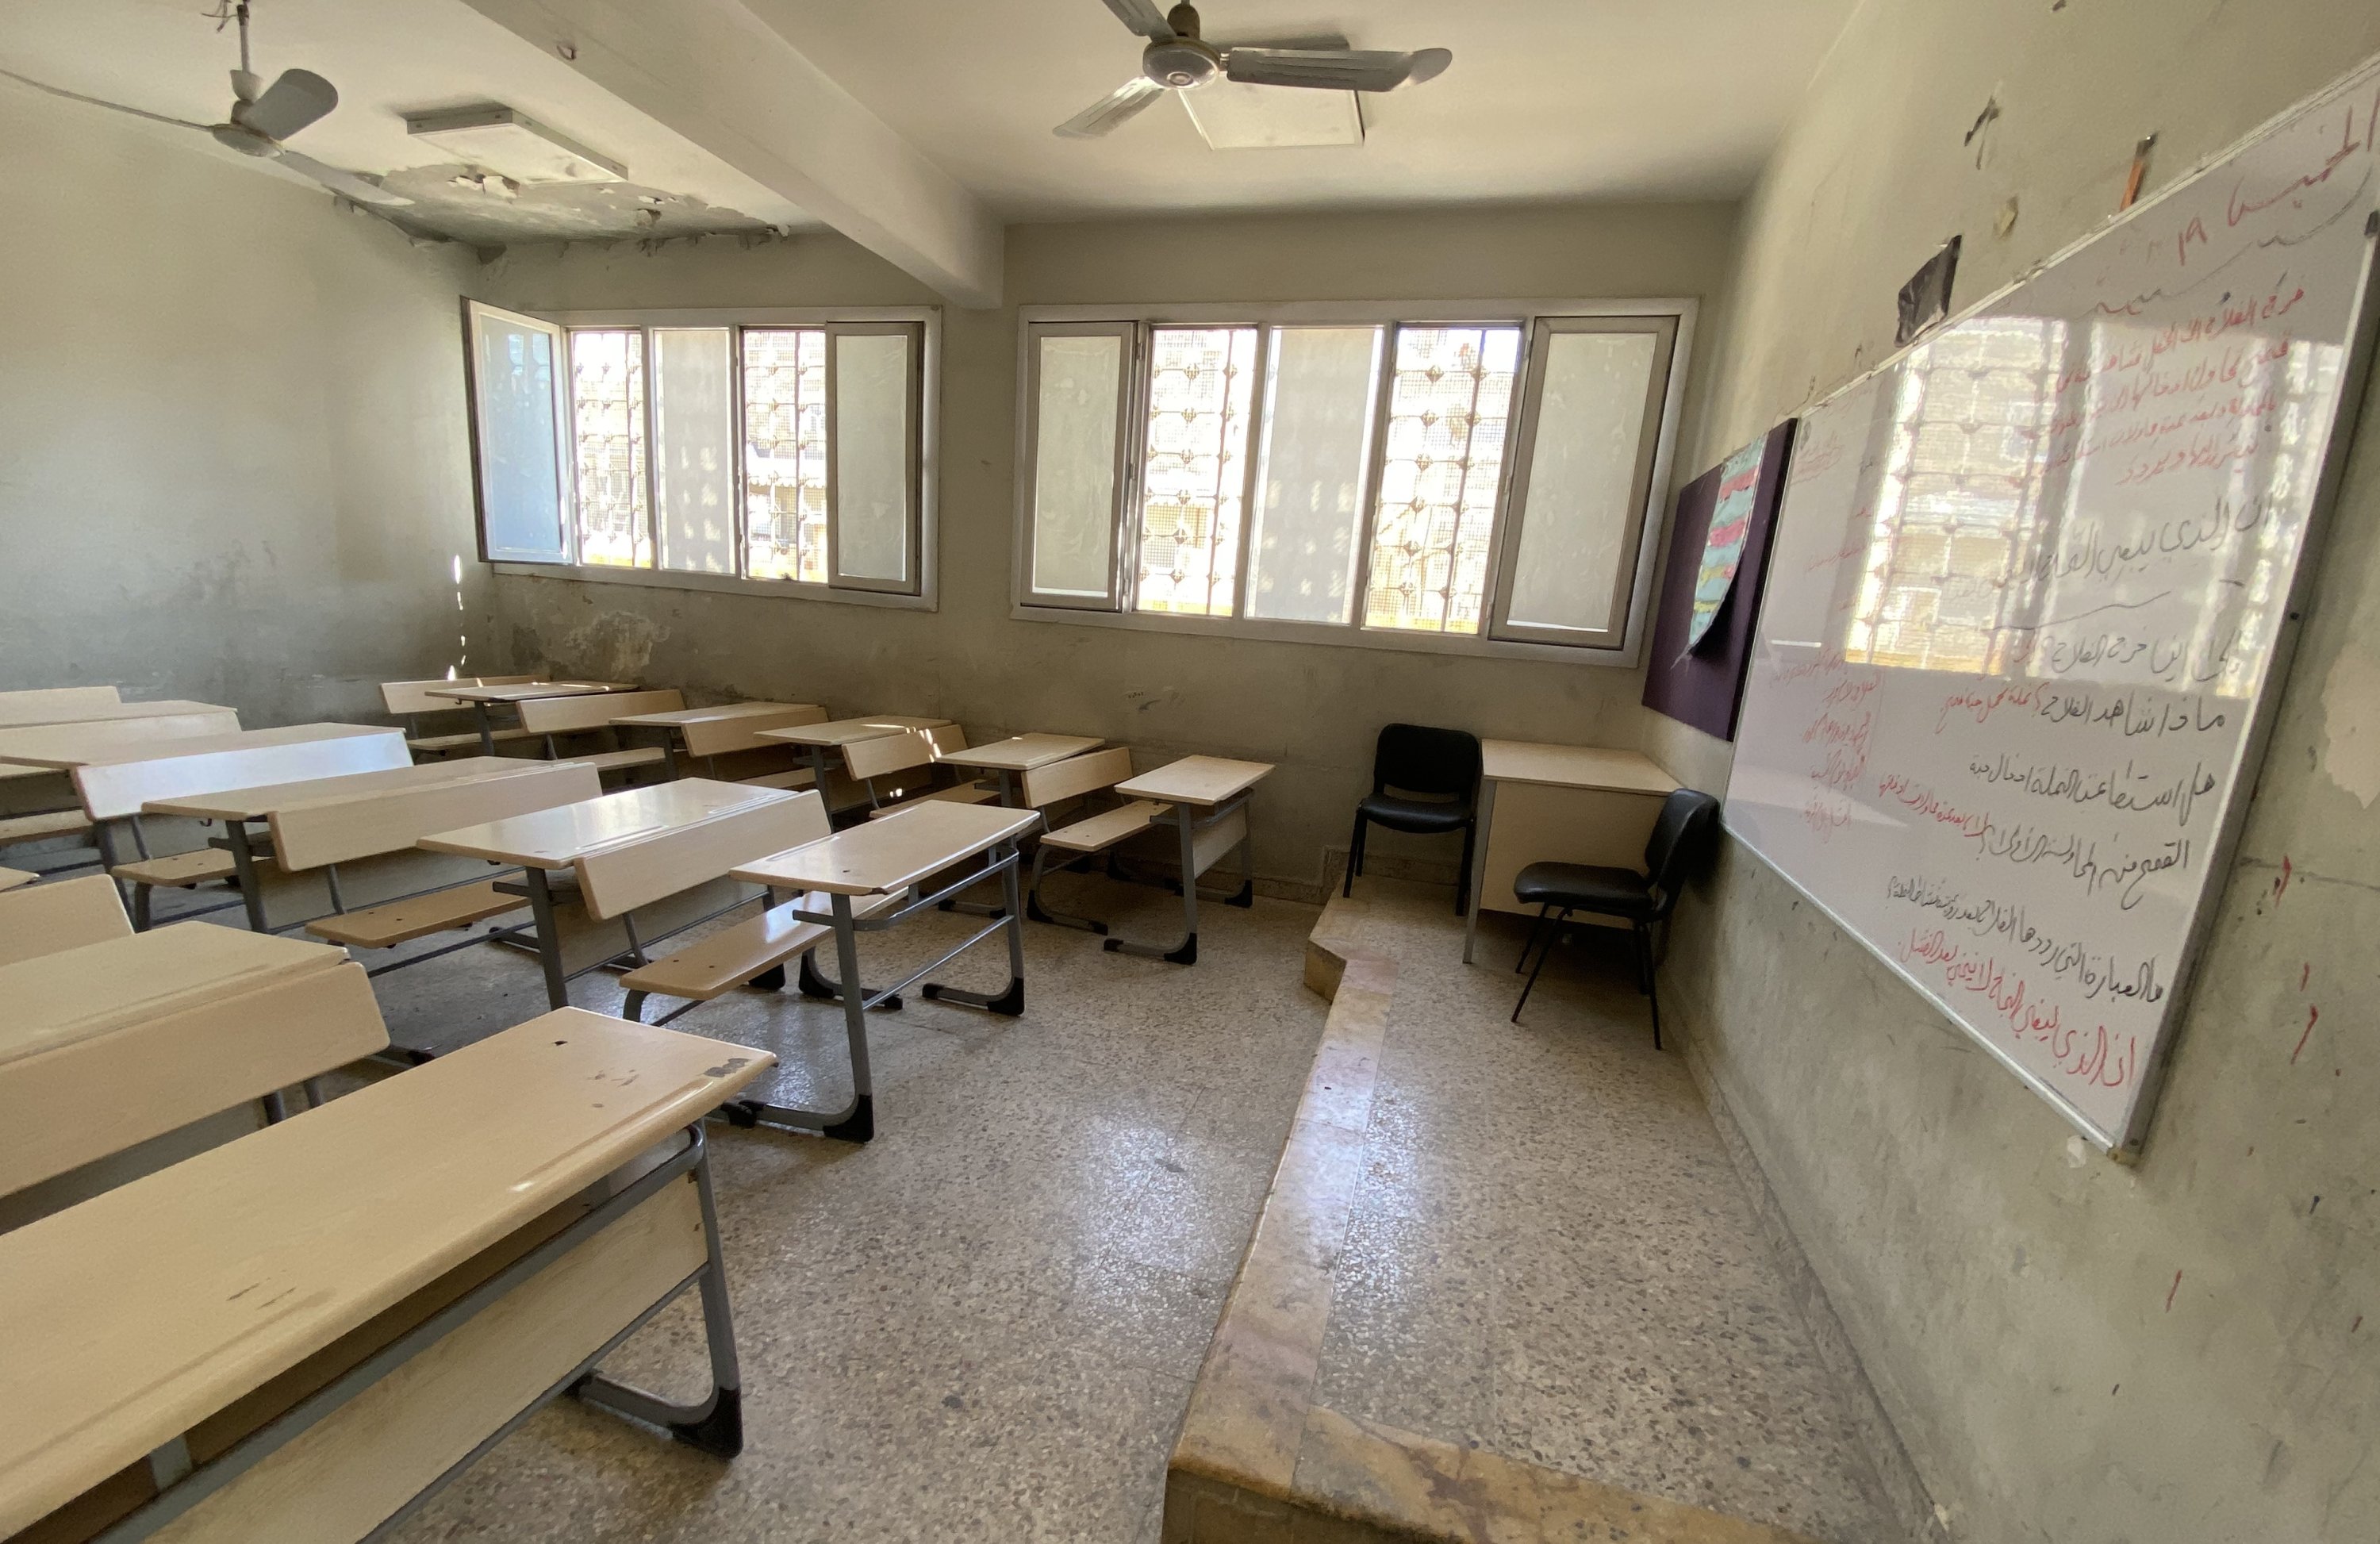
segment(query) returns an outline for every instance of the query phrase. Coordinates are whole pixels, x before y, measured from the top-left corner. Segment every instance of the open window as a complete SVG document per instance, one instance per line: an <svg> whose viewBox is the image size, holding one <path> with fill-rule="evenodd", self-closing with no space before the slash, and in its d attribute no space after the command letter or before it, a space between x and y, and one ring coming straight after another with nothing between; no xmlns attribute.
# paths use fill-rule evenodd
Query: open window
<svg viewBox="0 0 2380 1544"><path fill-rule="evenodd" d="M1019 482L1027 535L1020 554L1020 590L1034 605L1111 611L1119 609L1122 594L1123 524L1134 444L1131 424L1137 324L1129 322L1036 323L1026 330Z"/></svg>
<svg viewBox="0 0 2380 1544"><path fill-rule="evenodd" d="M473 460L483 556L491 561L561 563L570 561L570 466L564 329L551 322L475 302L466 302L467 380L472 405Z"/></svg>

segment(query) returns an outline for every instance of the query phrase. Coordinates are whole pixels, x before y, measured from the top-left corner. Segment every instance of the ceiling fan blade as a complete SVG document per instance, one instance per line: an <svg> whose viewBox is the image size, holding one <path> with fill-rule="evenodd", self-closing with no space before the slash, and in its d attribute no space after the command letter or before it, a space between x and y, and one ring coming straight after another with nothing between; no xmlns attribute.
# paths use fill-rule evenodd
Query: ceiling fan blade
<svg viewBox="0 0 2380 1544"><path fill-rule="evenodd" d="M232 116L240 124L275 140L285 140L325 115L336 106L339 98L331 82L314 72L294 68L284 72L254 101L235 109Z"/></svg>
<svg viewBox="0 0 2380 1544"><path fill-rule="evenodd" d="M1385 51L1325 51L1233 46L1226 52L1226 75L1230 79L1250 84L1377 92L1435 78L1451 62L1450 50L1429 49L1409 54Z"/></svg>
<svg viewBox="0 0 2380 1544"><path fill-rule="evenodd" d="M415 201L384 188L358 175L328 165L296 152L281 149L271 157L353 201L384 207L411 205Z"/></svg>
<svg viewBox="0 0 2380 1544"><path fill-rule="evenodd" d="M1104 0L1107 6L1129 30L1151 42L1171 42L1175 35L1159 7L1150 0Z"/></svg>
<svg viewBox="0 0 2380 1544"><path fill-rule="evenodd" d="M1143 77L1135 77L1107 97L1052 130L1057 136L1076 139L1092 139L1103 137L1145 109L1153 101L1166 93L1167 89Z"/></svg>
<svg viewBox="0 0 2380 1544"><path fill-rule="evenodd" d="M55 87L9 70L0 69L0 75L55 97L102 107L160 123L204 130L210 126L154 113Z"/></svg>

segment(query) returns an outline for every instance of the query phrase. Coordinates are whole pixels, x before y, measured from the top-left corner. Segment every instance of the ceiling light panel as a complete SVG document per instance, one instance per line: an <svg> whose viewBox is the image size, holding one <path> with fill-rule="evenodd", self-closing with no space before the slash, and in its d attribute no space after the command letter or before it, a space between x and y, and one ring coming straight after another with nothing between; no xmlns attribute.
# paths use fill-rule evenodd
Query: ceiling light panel
<svg viewBox="0 0 2380 1544"><path fill-rule="evenodd" d="M619 181L626 177L626 167L500 103L485 103L462 108L405 115L408 132L456 162L501 174L521 184Z"/></svg>
<svg viewBox="0 0 2380 1544"><path fill-rule="evenodd" d="M1359 145L1364 141L1363 124L1355 92L1257 86L1221 79L1178 93L1198 130L1210 147L1219 150Z"/></svg>

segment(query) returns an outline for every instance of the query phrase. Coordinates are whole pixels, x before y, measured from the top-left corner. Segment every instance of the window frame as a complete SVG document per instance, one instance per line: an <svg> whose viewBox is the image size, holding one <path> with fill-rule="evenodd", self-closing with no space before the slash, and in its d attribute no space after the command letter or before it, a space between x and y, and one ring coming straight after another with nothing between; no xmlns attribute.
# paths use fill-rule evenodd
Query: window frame
<svg viewBox="0 0 2380 1544"><path fill-rule="evenodd" d="M462 304L465 377L476 533L481 562L550 565L555 560L526 550L500 553L493 548L487 517L489 436L480 379L482 320L491 318L526 328L549 338L553 361L551 369L558 520L558 553L564 561L577 561L576 449L571 407L572 369L567 328L544 316L465 298Z"/></svg>
<svg viewBox="0 0 2380 1544"><path fill-rule="evenodd" d="M650 434L652 405L650 328L725 326L731 333L731 431L735 464L735 551L738 572L723 574L662 568L659 507L650 510L656 566L650 569L578 562L576 475L572 470L565 493L563 561L504 557L488 553L479 492L478 395L476 379L467 375L469 414L474 430L475 519L480 527L481 557L497 575L800 599L925 611L939 611L938 512L942 310L928 306L659 308L574 310L486 308L559 330L565 359L569 334L585 329L642 329L647 332L647 454L649 466L659 453ZM832 544L839 518L830 496L830 583L747 577L748 534L743 446L745 431L742 333L747 329L817 328L827 332L831 377L836 329L885 332L914 329L918 344L911 383L915 411L910 428L911 555L914 588L890 588L882 581L835 579ZM567 372L557 387L558 432L574 452ZM477 329L467 329L467 364L476 371ZM832 407L828 434L830 480L834 452Z"/></svg>
<svg viewBox="0 0 2380 1544"><path fill-rule="evenodd" d="M1407 651L1546 660L1633 669L1650 635L1652 593L1691 366L1697 300L1682 297L1621 299L1523 298L1024 306L1017 308L1017 441L1011 619L1017 620ZM1131 576L1136 573L1141 436L1146 436L1148 332L1155 327L1253 325L1259 329L1259 371L1269 359L1273 326L1381 325L1381 364L1375 376L1349 621L1330 624L1247 616L1252 540L1243 529L1234 616L1214 617L1131 611ZM1510 591L1503 569L1517 527L1516 481L1525 480L1522 451L1534 449L1539 322L1596 317L1628 322L1670 318L1674 327L1645 492L1636 509L1636 562L1620 640L1606 646L1511 636L1499 626ZM1377 502L1398 327L1516 325L1523 334L1509 446L1500 470L1480 633L1467 635L1368 627L1363 622L1370 582ZM1029 588L1035 470L1037 328L1128 329L1131 376L1126 381L1128 468L1118 480L1115 510L1116 571L1110 598L1101 602L1037 600ZM1259 378L1249 462L1254 480L1259 437L1269 427ZM1245 518L1254 515L1253 481Z"/></svg>
<svg viewBox="0 0 2380 1544"><path fill-rule="evenodd" d="M1132 321L1088 317L1054 320L1038 331L1021 323L1018 333L1017 453L1014 463L1018 540L1014 543L1012 590L1017 607L1104 614L1122 607L1127 572L1137 565L1137 524L1125 519L1125 511L1137 508L1139 458L1134 452L1134 432L1145 432L1146 354L1141 324ZM1035 590L1033 563L1039 421L1040 352L1036 342L1041 336L1115 336L1121 340L1113 475L1109 517L1111 538L1106 589L1100 596Z"/></svg>

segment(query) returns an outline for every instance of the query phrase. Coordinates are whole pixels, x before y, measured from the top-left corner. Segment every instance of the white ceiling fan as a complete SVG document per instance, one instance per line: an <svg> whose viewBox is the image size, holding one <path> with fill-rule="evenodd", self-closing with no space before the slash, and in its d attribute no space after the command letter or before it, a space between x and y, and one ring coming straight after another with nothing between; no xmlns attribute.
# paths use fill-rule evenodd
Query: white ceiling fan
<svg viewBox="0 0 2380 1544"><path fill-rule="evenodd" d="M285 146L287 139L328 115L338 104L337 91L324 77L301 68L286 69L268 86L250 69L248 0L237 0L231 12L239 30L240 65L230 73L235 99L225 123L200 124L65 90L5 69L1 74L54 95L207 133L220 144L249 155L278 162L354 201L385 207L409 205L415 201L390 191L364 176L323 164Z"/></svg>
<svg viewBox="0 0 2380 1544"><path fill-rule="evenodd" d="M1381 92L1436 78L1451 64L1451 53L1440 47L1412 52L1284 48L1209 43L1201 39L1198 11L1185 2L1160 15L1153 0L1104 0L1109 9L1130 30L1146 40L1140 75L1053 131L1061 137L1084 139L1103 137L1168 92L1190 91L1220 79L1248 84L1348 91Z"/></svg>

